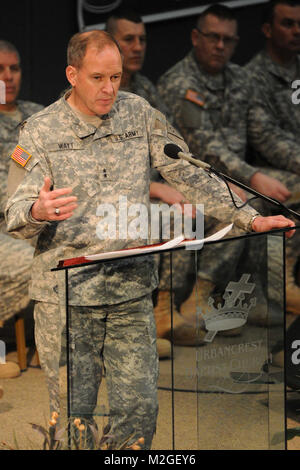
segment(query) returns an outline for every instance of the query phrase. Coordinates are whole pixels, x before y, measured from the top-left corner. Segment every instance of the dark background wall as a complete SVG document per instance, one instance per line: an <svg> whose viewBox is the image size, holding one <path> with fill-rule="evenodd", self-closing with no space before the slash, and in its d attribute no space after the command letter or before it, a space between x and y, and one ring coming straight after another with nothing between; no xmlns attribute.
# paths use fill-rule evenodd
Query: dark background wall
<svg viewBox="0 0 300 470"><path fill-rule="evenodd" d="M47 105L57 99L62 90L66 89L67 83L65 78L66 56L66 49L70 37L79 30L77 18L77 0L0 0L0 37L14 43L20 52L22 60L23 74L23 83L20 97ZM143 73L155 82L162 73L183 57L190 49L190 32L194 25L197 16L190 16L168 20L146 23L148 42L146 58ZM263 45L263 38L260 32L260 23L263 4L240 7L236 9L238 15L240 30L240 42L232 61L242 65L247 62ZM201 1L185 0L162 0L158 2L150 0L139 1L135 0L123 0L122 4L139 10L142 15L147 15L159 12L208 4L217 2L206 0ZM83 16L86 26L104 22L107 15L95 15L85 11ZM96 5L113 3L111 0L88 0Z"/></svg>

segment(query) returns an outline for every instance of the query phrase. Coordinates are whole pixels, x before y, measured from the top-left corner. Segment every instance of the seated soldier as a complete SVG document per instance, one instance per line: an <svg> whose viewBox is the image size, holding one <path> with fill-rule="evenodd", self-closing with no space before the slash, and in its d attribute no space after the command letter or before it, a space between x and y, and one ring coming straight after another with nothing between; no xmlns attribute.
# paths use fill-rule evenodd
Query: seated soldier
<svg viewBox="0 0 300 470"><path fill-rule="evenodd" d="M249 110L248 127L249 140L254 158L253 164L258 164L263 167L263 171L277 179L288 188L291 197L277 198L299 212L300 206L299 198L300 184L300 159L299 144L300 108L293 101L293 94L296 90L291 87L293 83L300 75L300 1L290 0L271 0L266 6L262 29L266 39L265 47L245 67L248 79L253 84L254 96L250 101L251 105ZM299 262L299 246L298 233L287 246L286 279L287 287L287 310L292 313L300 314L300 289L296 282L297 271Z"/></svg>
<svg viewBox="0 0 300 470"><path fill-rule="evenodd" d="M135 11L122 7L113 11L106 23L106 29L118 42L122 51L123 59L123 71L120 89L134 93L144 98L155 108L159 109L168 119L172 124L173 118L154 85L148 78L140 73L144 62L147 42L145 26L140 15ZM159 358L171 357L171 346L170 339L172 334L174 345L194 345L199 344L195 327L187 322L174 307L173 322L173 333L171 333L170 301L169 296L170 275L168 263L168 255L162 254L157 258L160 277L160 283L157 293L155 316L157 332L157 345ZM171 205L182 202L184 198L179 192L164 183L158 172L151 168L151 177L150 194L153 199L160 200ZM173 257L173 290L177 291L184 290L190 270L189 258L177 252Z"/></svg>
<svg viewBox="0 0 300 470"><path fill-rule="evenodd" d="M292 194L281 180L264 169L246 162L247 138L247 118L252 95L252 87L247 85L247 76L242 68L231 62L238 39L238 24L234 11L228 7L216 4L209 7L198 17L196 25L191 34L193 48L186 57L171 68L159 79L158 90L175 118L175 124L182 134L194 154L199 155L214 167L267 196L275 198L283 202ZM203 294L203 302L207 304L208 296L223 282L224 272L231 268L231 260L235 260L243 254L243 245L237 243L224 253L221 246L215 248L213 256L210 250L200 254L202 267L198 270L198 277L194 292L197 291ZM181 311L190 315L190 311L195 311L195 294L181 306ZM233 189L244 201L248 196L241 189ZM215 227L215 222L207 217L206 228Z"/></svg>
<svg viewBox="0 0 300 470"><path fill-rule="evenodd" d="M0 304L0 334L5 321L17 314L26 311L32 318L32 306L28 294L28 285L30 278L30 272L34 249L27 241L16 240L7 234L4 219L4 210L6 199L6 185L11 154L17 144L20 124L34 113L42 109L41 105L27 101L18 100L21 83L21 67L19 54L15 46L5 40L0 40L0 79L5 85L5 103L0 104L0 242L1 269L0 276L0 287L1 291ZM19 367L14 362L8 362L0 365L0 378L14 377L20 373Z"/></svg>

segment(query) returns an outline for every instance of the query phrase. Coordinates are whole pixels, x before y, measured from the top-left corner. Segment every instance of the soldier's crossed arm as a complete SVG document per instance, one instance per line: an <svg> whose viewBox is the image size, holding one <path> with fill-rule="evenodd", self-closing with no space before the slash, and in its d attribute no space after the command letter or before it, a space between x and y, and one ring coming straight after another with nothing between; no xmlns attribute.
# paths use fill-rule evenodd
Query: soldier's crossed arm
<svg viewBox="0 0 300 470"><path fill-rule="evenodd" d="M270 111L261 99L255 99L250 108L248 120L248 137L250 145L272 166L293 172L300 175L300 158L299 143L292 133L281 128L276 117Z"/></svg>

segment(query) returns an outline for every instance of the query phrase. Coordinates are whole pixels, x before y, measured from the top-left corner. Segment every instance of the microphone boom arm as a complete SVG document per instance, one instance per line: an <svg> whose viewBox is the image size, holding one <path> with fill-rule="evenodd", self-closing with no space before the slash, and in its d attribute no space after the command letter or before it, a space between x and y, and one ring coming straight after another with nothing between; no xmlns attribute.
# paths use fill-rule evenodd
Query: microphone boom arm
<svg viewBox="0 0 300 470"><path fill-rule="evenodd" d="M299 214L293 210L285 206L284 204L277 200L262 194L255 190L225 174L217 170L210 166L210 167L207 171L212 173L220 177L225 180L234 184L244 190L252 194L257 197L265 200L278 207L282 210L300 220L300 214Z"/></svg>
<svg viewBox="0 0 300 470"><path fill-rule="evenodd" d="M244 190L252 194L256 197L264 200L276 206L281 208L284 212L286 214L292 215L300 221L300 214L287 207L279 201L273 198L264 195L242 183L219 171L214 168L209 164L189 153L183 152L181 148L177 145L173 143L167 143L164 148L164 152L169 158L186 160L193 165L201 168L209 174L211 173L215 175L224 181L227 186L234 204L237 208L231 190L227 184L227 181L234 184ZM244 205L250 201L248 200Z"/></svg>

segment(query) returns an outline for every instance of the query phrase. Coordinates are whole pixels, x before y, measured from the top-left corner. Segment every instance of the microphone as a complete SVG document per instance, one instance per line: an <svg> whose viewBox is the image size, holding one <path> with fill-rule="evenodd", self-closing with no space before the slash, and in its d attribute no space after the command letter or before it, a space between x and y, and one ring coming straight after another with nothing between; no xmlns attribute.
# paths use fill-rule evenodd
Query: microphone
<svg viewBox="0 0 300 470"><path fill-rule="evenodd" d="M183 159L197 166L206 170L212 170L212 167L207 163L197 159L190 153L186 153L182 151L182 149L178 146L172 143L170 143L165 145L164 149L164 153L169 157L175 159Z"/></svg>
<svg viewBox="0 0 300 470"><path fill-rule="evenodd" d="M191 153L187 153L183 152L181 148L175 144L170 143L165 145L164 149L164 153L169 157L173 159L183 159L205 170L207 170L210 176L215 177L222 180L226 184L233 202L233 203L238 210L243 207L253 199L260 198L268 202L277 206L282 210L289 215L294 215L300 221L300 214L287 207L282 203L273 198L266 196L236 180L228 176L217 170L207 163L196 159ZM231 182L237 186L255 196L255 198L248 199L241 207L236 206L231 190L227 182Z"/></svg>

